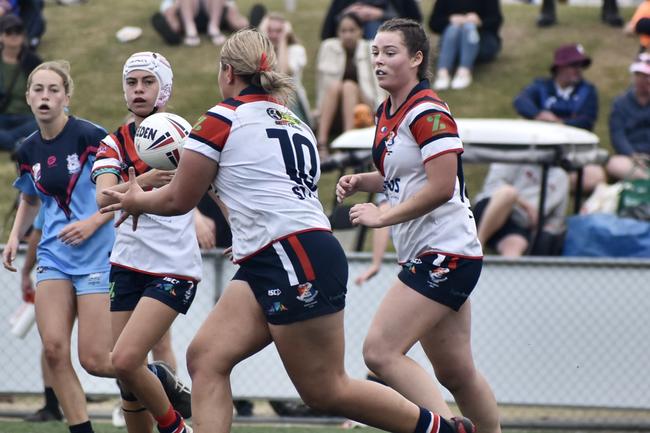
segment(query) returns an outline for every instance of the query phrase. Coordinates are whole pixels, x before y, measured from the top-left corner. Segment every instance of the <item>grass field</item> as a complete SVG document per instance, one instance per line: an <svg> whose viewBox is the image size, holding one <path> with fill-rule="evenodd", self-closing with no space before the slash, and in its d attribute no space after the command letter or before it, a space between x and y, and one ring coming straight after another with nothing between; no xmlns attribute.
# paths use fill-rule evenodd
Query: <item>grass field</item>
<svg viewBox="0 0 650 433"><path fill-rule="evenodd" d="M149 17L158 8L159 0L112 0L90 2L81 6L61 7L49 2L45 10L48 28L39 53L46 59L64 58L70 60L76 89L71 106L72 113L91 120L111 130L118 126L126 114L121 86L121 70L124 60L134 51L155 50L165 54L174 66L175 86L170 110L192 121L219 99L216 77L217 50L205 38L200 48L166 47L149 25ZM474 85L464 91L450 91L442 93L457 117L516 118L511 105L512 97L534 77L547 75L553 49L563 43L581 42L595 61L585 75L599 88L601 109L596 131L605 147L609 147L607 117L612 99L626 87L629 81L627 67L636 50L637 39L623 36L621 30L602 25L598 19L599 8L558 6L559 25L541 31L534 24L539 7L523 4L504 4L505 23L502 29L504 47L497 61L476 71ZM316 58L322 17L329 1L325 0L299 1L296 10L288 15L311 60ZM5 215L12 205L16 195L11 185L16 172L6 154L0 154L0 216ZM116 40L115 32L126 24L144 28L143 37L124 45ZM473 165L466 169L470 194L478 193L485 172L485 166ZM336 174L324 175L320 189L324 205L330 207ZM310 100L314 101L315 73L312 61L303 74ZM284 0L269 0L264 2L270 10L284 10ZM426 21L432 8L433 0L421 0L421 7ZM238 0L239 8L246 13L256 0ZM621 12L626 19L631 15L632 9L624 8ZM5 241L6 229L0 240Z"/></svg>

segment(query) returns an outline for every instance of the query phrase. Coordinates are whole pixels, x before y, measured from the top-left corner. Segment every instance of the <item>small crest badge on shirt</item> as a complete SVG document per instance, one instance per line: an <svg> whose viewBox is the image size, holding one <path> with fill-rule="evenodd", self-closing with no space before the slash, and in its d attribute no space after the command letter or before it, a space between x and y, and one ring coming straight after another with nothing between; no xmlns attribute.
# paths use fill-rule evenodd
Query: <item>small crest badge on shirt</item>
<svg viewBox="0 0 650 433"><path fill-rule="evenodd" d="M386 139L385 143L386 147L391 147L394 143L395 135L396 135L394 131L390 131Z"/></svg>
<svg viewBox="0 0 650 433"><path fill-rule="evenodd" d="M41 176L41 164L39 163L35 163L32 167L32 175L33 177L35 182L37 182L40 180Z"/></svg>
<svg viewBox="0 0 650 433"><path fill-rule="evenodd" d="M81 167L78 155L75 153L67 156L67 169L69 173L70 174L74 174L80 171Z"/></svg>

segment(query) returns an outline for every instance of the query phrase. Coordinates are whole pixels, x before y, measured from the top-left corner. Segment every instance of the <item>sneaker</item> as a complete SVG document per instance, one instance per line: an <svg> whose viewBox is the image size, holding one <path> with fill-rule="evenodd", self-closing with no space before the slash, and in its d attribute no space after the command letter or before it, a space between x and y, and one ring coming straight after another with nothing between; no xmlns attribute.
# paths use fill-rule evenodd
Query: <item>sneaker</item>
<svg viewBox="0 0 650 433"><path fill-rule="evenodd" d="M468 418L462 417L453 417L448 420L442 418L440 419L447 422L453 428L456 433L475 433L476 431L475 425Z"/></svg>
<svg viewBox="0 0 650 433"><path fill-rule="evenodd" d="M461 73L456 73L451 83L451 88L457 90L464 89L468 87L472 82L472 77L471 73L467 72L463 72Z"/></svg>
<svg viewBox="0 0 650 433"><path fill-rule="evenodd" d="M450 84L450 78L448 73L438 73L434 82L433 86L434 90L445 90L449 88Z"/></svg>
<svg viewBox="0 0 650 433"><path fill-rule="evenodd" d="M115 427L121 428L126 426L126 423L124 418L124 414L122 410L121 405L118 403L114 408L112 412L112 425Z"/></svg>
<svg viewBox="0 0 650 433"><path fill-rule="evenodd" d="M43 407L32 414L28 415L24 418L24 421L31 422L41 422L58 421L62 421L63 417L61 410L53 411L46 407Z"/></svg>
<svg viewBox="0 0 650 433"><path fill-rule="evenodd" d="M176 375L174 370L166 363L162 361L155 361L151 364L157 369L161 370L164 374L164 378L158 375L166 394L175 410L185 419L192 417L191 408L191 390L184 384L180 380Z"/></svg>

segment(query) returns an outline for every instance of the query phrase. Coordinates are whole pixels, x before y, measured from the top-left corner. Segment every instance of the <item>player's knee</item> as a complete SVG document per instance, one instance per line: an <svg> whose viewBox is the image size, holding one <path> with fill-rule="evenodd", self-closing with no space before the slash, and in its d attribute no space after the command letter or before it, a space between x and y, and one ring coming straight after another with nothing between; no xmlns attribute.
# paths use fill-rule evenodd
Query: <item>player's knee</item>
<svg viewBox="0 0 650 433"><path fill-rule="evenodd" d="M474 366L470 363L461 363L463 362L452 365L440 367L436 365L436 377L440 383L442 385L452 393L461 388L466 384L474 379L476 372Z"/></svg>
<svg viewBox="0 0 650 433"><path fill-rule="evenodd" d="M69 358L69 346L60 340L54 339L48 339L43 341L43 354L47 363L50 368L56 368L64 364Z"/></svg>
<svg viewBox="0 0 650 433"><path fill-rule="evenodd" d="M335 414L339 413L339 405L342 404L342 400L336 386L336 385L329 383L322 386L316 386L305 389L299 390L300 397L306 405L318 412L330 414Z"/></svg>
<svg viewBox="0 0 650 433"><path fill-rule="evenodd" d="M201 380L201 378L210 378L215 370L215 365L210 362L210 357L204 347L198 344L193 341L188 348L186 355L186 363L190 377L191 377L192 381Z"/></svg>
<svg viewBox="0 0 650 433"><path fill-rule="evenodd" d="M380 376L390 361L390 351L384 345L381 340L371 335L369 335L364 342L362 354L364 361L369 370L375 372Z"/></svg>
<svg viewBox="0 0 650 433"><path fill-rule="evenodd" d="M87 372L92 375L98 376L102 376L106 375L107 371L106 365L105 361L101 355L97 354L89 354L84 356L80 356L79 361L83 369Z"/></svg>
<svg viewBox="0 0 650 433"><path fill-rule="evenodd" d="M141 357L127 351L113 351L111 355L111 361L116 377L122 379L127 378L141 366L143 365L143 361Z"/></svg>

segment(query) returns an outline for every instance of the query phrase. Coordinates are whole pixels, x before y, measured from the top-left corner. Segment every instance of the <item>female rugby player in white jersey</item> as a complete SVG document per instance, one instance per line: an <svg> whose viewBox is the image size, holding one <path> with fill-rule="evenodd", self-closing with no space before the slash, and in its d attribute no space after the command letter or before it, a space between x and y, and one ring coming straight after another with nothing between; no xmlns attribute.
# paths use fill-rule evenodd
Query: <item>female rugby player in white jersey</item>
<svg viewBox="0 0 650 433"><path fill-rule="evenodd" d="M462 413L475 421L478 433L496 433L500 431L498 411L495 398L487 382L474 366L470 338L470 304L468 297L477 283L482 268L482 252L465 187L460 155L463 151L455 122L446 104L431 90L427 79L429 42L421 26L412 20L394 19L384 23L379 29L372 46L375 71L380 85L390 95L377 110L373 157L378 171L343 176L338 183L336 192L339 202L358 191L386 192L391 206L381 210L371 203L356 204L349 212L352 223L375 227L392 226L393 240L402 269L395 284L389 289L376 314L364 344L364 358L368 367L389 385L417 404L435 410L446 416L450 415L434 381L424 369L405 354L418 340L431 362L438 379L453 394Z"/></svg>
<svg viewBox="0 0 650 433"><path fill-rule="evenodd" d="M151 431L151 421L144 408L154 417L161 433L188 433L192 430L185 424L183 417L191 417L190 394L174 377L174 372L163 363L146 366L147 354L165 334L178 314L185 314L194 299L197 283L201 278L202 262L194 228L193 213L188 212L182 215L167 217L142 215L137 232L126 225L118 227L111 257L111 322L115 344L112 354L112 361L119 382L126 424L130 432ZM169 63L161 54L150 52L138 52L129 57L123 66L122 81L127 107L133 115L133 120L121 126L102 140L93 169L92 175L97 184L97 199L100 206L111 203L110 196L100 193L108 188L126 191L128 178L127 169L133 167L140 185L150 188L160 187L168 183L174 172L152 169L138 157L134 143L136 129L145 118L158 111L164 111L171 95L173 74Z"/></svg>
<svg viewBox="0 0 650 433"><path fill-rule="evenodd" d="M227 211L233 234L233 256L240 268L188 348L188 367L193 380L193 427L196 433L230 432L232 418L232 398L229 379L232 367L273 342L292 381L307 404L328 413L338 414L390 431L402 433L448 432L470 432L474 426L466 419L446 420L408 401L390 388L372 382L350 379L345 372L343 318L347 277L347 262L343 251L333 235L317 195L317 183L320 173L316 141L312 131L282 104L292 87L291 78L275 71L277 59L270 41L256 30L243 30L232 35L222 48L218 83L225 100L212 108L198 121L186 145L177 173L167 186L151 192L144 192L133 178L127 193L107 192L121 202L102 210L121 210L136 217L146 212L164 215L182 214L196 205L212 182Z"/></svg>

